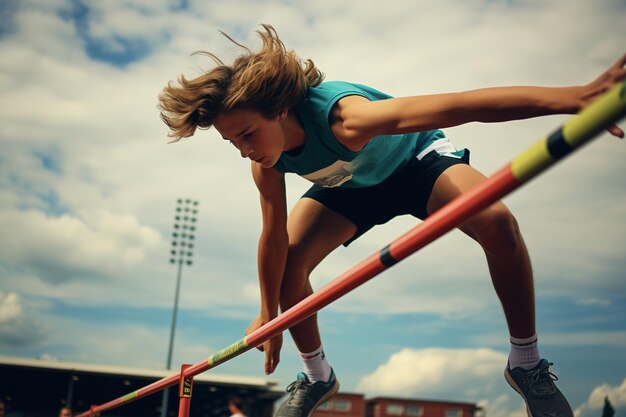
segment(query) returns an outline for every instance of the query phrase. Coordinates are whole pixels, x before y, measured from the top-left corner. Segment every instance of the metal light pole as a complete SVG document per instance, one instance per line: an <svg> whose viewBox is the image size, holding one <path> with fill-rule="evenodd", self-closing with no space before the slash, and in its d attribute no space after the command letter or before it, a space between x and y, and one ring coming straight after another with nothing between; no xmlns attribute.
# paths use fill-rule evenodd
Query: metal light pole
<svg viewBox="0 0 626 417"><path fill-rule="evenodd" d="M174 225L170 253L170 264L178 264L173 314L171 324L169 344L166 366L167 371L171 369L171 364L178 307L181 280L183 265L191 266L193 253L198 209L198 201L178 198L177 202ZM161 411L161 417L166 417L167 413L169 393L169 389L166 388L163 392Z"/></svg>

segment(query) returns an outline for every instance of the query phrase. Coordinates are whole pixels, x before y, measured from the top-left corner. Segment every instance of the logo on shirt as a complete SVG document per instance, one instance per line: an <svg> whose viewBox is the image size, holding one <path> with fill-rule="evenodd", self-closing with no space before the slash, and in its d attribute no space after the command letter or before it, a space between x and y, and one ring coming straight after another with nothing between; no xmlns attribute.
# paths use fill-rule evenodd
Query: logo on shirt
<svg viewBox="0 0 626 417"><path fill-rule="evenodd" d="M336 162L329 166L308 174L302 175L306 179L314 183L327 188L337 187L352 179L356 165L354 161L350 162L338 160Z"/></svg>

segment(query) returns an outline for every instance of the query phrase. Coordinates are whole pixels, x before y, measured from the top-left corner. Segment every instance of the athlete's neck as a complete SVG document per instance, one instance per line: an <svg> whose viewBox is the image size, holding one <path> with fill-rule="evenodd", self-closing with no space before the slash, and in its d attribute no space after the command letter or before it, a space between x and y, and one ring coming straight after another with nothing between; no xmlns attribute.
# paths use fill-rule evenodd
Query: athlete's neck
<svg viewBox="0 0 626 417"><path fill-rule="evenodd" d="M282 126L285 136L285 147L283 151L286 152L295 150L303 146L305 141L305 133L304 128L302 124L294 111L289 111L288 115L283 121Z"/></svg>

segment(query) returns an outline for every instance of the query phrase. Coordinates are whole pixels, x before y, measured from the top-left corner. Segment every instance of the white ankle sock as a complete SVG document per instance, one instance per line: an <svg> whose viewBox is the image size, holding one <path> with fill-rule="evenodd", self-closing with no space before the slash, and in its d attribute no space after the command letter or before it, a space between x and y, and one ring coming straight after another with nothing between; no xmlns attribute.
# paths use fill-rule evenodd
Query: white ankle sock
<svg viewBox="0 0 626 417"><path fill-rule="evenodd" d="M321 345L319 348L309 353L300 353L304 366L304 372L311 382L321 381L326 382L329 380L331 372L331 368L329 364L326 360L325 354Z"/></svg>
<svg viewBox="0 0 626 417"><path fill-rule="evenodd" d="M512 369L519 367L526 370L534 368L541 359L538 349L537 335L535 334L528 338L521 339L510 336L511 348L509 359L509 367Z"/></svg>

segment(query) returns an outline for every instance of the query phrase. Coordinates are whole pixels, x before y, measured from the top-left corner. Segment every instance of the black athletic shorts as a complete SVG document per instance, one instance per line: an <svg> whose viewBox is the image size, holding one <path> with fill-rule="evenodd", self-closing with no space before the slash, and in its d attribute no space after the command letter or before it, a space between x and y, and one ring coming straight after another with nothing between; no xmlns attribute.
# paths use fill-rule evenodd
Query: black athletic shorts
<svg viewBox="0 0 626 417"><path fill-rule="evenodd" d="M458 164L469 164L469 150L464 149L461 158L443 155L433 151L427 154L420 160L415 157L404 167L381 183L371 187L355 188L340 187L326 188L315 184L301 197L306 198L311 198L345 217L358 227L354 236L343 244L347 246L374 226L383 224L400 215L410 214L422 220L427 217L427 203L432 189L436 180L442 172L451 166Z"/></svg>

